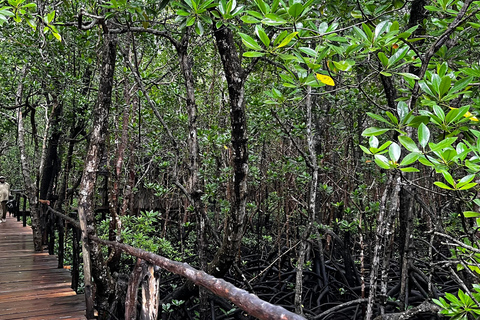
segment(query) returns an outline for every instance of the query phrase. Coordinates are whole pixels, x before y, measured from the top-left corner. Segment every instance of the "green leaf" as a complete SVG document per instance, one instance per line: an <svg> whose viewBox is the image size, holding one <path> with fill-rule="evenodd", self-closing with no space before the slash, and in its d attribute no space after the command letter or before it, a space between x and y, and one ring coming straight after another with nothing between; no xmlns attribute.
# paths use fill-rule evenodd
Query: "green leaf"
<svg viewBox="0 0 480 320"><path fill-rule="evenodd" d="M384 169L390 169L390 167L389 162L387 158L381 155L375 155L375 159L374 160L378 166L379 166Z"/></svg>
<svg viewBox="0 0 480 320"><path fill-rule="evenodd" d="M390 158L393 162L397 163L401 155L401 149L399 145L395 143L392 143L389 148L389 154Z"/></svg>
<svg viewBox="0 0 480 320"><path fill-rule="evenodd" d="M450 138L446 138L438 143L438 144L433 143L429 143L429 146L432 151L439 151L449 147L456 141L458 137L448 137Z"/></svg>
<svg viewBox="0 0 480 320"><path fill-rule="evenodd" d="M400 143L409 151L412 152L420 152L419 147L418 149L417 145L410 137L406 136L399 136L398 138Z"/></svg>
<svg viewBox="0 0 480 320"><path fill-rule="evenodd" d="M381 116L370 112L365 113L370 117L376 120L386 123L391 126L395 126L393 124Z"/></svg>
<svg viewBox="0 0 480 320"><path fill-rule="evenodd" d="M460 190L466 190L470 189L478 184L476 183L469 183L465 185L463 185L463 186L458 189Z"/></svg>
<svg viewBox="0 0 480 320"><path fill-rule="evenodd" d="M261 52L251 51L247 51L249 52L244 52L243 55L245 57L253 58L254 57L261 57L265 55L265 53Z"/></svg>
<svg viewBox="0 0 480 320"><path fill-rule="evenodd" d="M372 153L365 147L361 145L358 146L362 149L363 152L367 154L372 155Z"/></svg>
<svg viewBox="0 0 480 320"><path fill-rule="evenodd" d="M439 122L443 122L445 119L445 114L442 108L439 106L435 104L434 106L433 104L433 109L436 116L442 121Z"/></svg>
<svg viewBox="0 0 480 320"><path fill-rule="evenodd" d="M186 24L187 28L189 26L191 26L195 23L196 17L197 16L192 16L187 20Z"/></svg>
<svg viewBox="0 0 480 320"><path fill-rule="evenodd" d="M389 66L393 66L394 65L404 57L407 53L409 49L408 45L403 47L397 50L397 52L389 58L388 63Z"/></svg>
<svg viewBox="0 0 480 320"><path fill-rule="evenodd" d="M400 168L401 171L406 172L419 172L421 171L416 168L412 167L407 167L405 168Z"/></svg>
<svg viewBox="0 0 480 320"><path fill-rule="evenodd" d="M349 71L351 69L352 65L347 61L342 61L336 62L338 61L333 61L333 63L337 69L341 70L342 71Z"/></svg>
<svg viewBox="0 0 480 320"><path fill-rule="evenodd" d="M450 173L446 171L443 171L442 174L447 182L452 186L455 187L455 185L456 185L454 180Z"/></svg>
<svg viewBox="0 0 480 320"><path fill-rule="evenodd" d="M314 50L310 48L306 47L299 47L298 49L302 52L312 57L316 57L317 56L317 52Z"/></svg>
<svg viewBox="0 0 480 320"><path fill-rule="evenodd" d="M382 134L390 130L391 129L379 128L375 127L371 127L366 129L362 132L362 136L377 136Z"/></svg>
<svg viewBox="0 0 480 320"><path fill-rule="evenodd" d="M261 22L268 25L273 26L277 26L282 25L287 23L288 21L274 14L267 14L265 17Z"/></svg>
<svg viewBox="0 0 480 320"><path fill-rule="evenodd" d="M356 26L354 26L353 29L356 34L366 42L370 40L368 38L367 36L364 31L363 31L359 28Z"/></svg>
<svg viewBox="0 0 480 320"><path fill-rule="evenodd" d="M269 13L269 9L265 2L262 0L255 0L255 2L260 10L263 14L264 15L268 14Z"/></svg>
<svg viewBox="0 0 480 320"><path fill-rule="evenodd" d="M402 166L406 166L411 164L417 161L417 160L420 156L420 154L416 153L411 153L405 156L400 164Z"/></svg>
<svg viewBox="0 0 480 320"><path fill-rule="evenodd" d="M258 51L262 51L262 49L260 45L251 37L250 36L243 33L239 33L245 46L251 49Z"/></svg>
<svg viewBox="0 0 480 320"><path fill-rule="evenodd" d="M387 20L383 21L378 24L377 25L375 29L375 40L378 39L379 36L389 28L390 24L391 23Z"/></svg>
<svg viewBox="0 0 480 320"><path fill-rule="evenodd" d="M397 105L397 113L399 116L401 122L403 122L406 116L408 115L409 111L408 105L403 101L399 101Z"/></svg>
<svg viewBox="0 0 480 320"><path fill-rule="evenodd" d="M398 73L398 74L403 76L405 78L416 80L420 80L420 79L417 75L410 73Z"/></svg>
<svg viewBox="0 0 480 320"><path fill-rule="evenodd" d="M434 181L434 185L435 185L443 189L450 190L454 190L454 189L441 182L437 182L439 181L435 182Z"/></svg>
<svg viewBox="0 0 480 320"><path fill-rule="evenodd" d="M190 13L182 9L178 9L176 12L177 15L184 16L189 16L190 14Z"/></svg>
<svg viewBox="0 0 480 320"><path fill-rule="evenodd" d="M59 33L55 32L52 31L53 36L59 41L63 40L62 39L61 35Z"/></svg>
<svg viewBox="0 0 480 320"><path fill-rule="evenodd" d="M431 89L427 84L426 82L422 80L423 81L419 81L419 85L422 90L429 95L434 97L436 96Z"/></svg>
<svg viewBox="0 0 480 320"><path fill-rule="evenodd" d="M430 132L428 128L425 124L421 123L418 128L418 137L420 145L421 145L424 149L427 144L429 140L430 136Z"/></svg>
<svg viewBox="0 0 480 320"><path fill-rule="evenodd" d="M466 77L466 78L456 81L452 88L451 87L450 93L455 93L464 89L473 81L473 77Z"/></svg>
<svg viewBox="0 0 480 320"><path fill-rule="evenodd" d="M286 36L282 41L276 48L280 48L288 45L291 41L298 33L299 32L293 32Z"/></svg>
<svg viewBox="0 0 480 320"><path fill-rule="evenodd" d="M392 142L393 141L388 141L386 142L380 146L377 150L377 153L385 149L390 146L390 145Z"/></svg>
<svg viewBox="0 0 480 320"><path fill-rule="evenodd" d="M256 28L256 32L257 36L258 36L265 46L266 47L268 48L270 44L270 40L269 38L261 26L257 25Z"/></svg>
<svg viewBox="0 0 480 320"><path fill-rule="evenodd" d="M362 24L362 28L364 31L366 35L369 42L373 43L373 34L370 28L367 24L363 23Z"/></svg>
<svg viewBox="0 0 480 320"><path fill-rule="evenodd" d="M447 94L449 92L451 84L451 78L448 76L444 76L443 78L442 76L441 82L439 86L439 96L440 98Z"/></svg>
<svg viewBox="0 0 480 320"><path fill-rule="evenodd" d="M289 15L293 17L295 19L301 15L304 9L303 5L300 3L296 2L291 6L290 7L288 11Z"/></svg>
<svg viewBox="0 0 480 320"><path fill-rule="evenodd" d="M480 217L480 213L479 212L469 211L464 211L463 214L465 218L476 218Z"/></svg>
<svg viewBox="0 0 480 320"><path fill-rule="evenodd" d="M195 28L196 33L201 36L204 32L204 28L202 23L200 19L197 19L197 22Z"/></svg>
<svg viewBox="0 0 480 320"><path fill-rule="evenodd" d="M379 141L377 137L375 136L371 136L369 140L369 146L373 148L377 148L379 144Z"/></svg>
<svg viewBox="0 0 480 320"><path fill-rule="evenodd" d="M245 15L241 17L241 20L245 23L250 24L259 23L260 21L260 20L252 16L248 15Z"/></svg>
<svg viewBox="0 0 480 320"><path fill-rule="evenodd" d="M398 125L399 121L398 120L391 112L387 111L386 110L386 114L392 122L393 123L396 125Z"/></svg>
<svg viewBox="0 0 480 320"><path fill-rule="evenodd" d="M384 67L387 67L388 65L388 59L384 53L383 52L379 52L378 55L380 61Z"/></svg>
<svg viewBox="0 0 480 320"><path fill-rule="evenodd" d="M440 89L441 79L439 75L437 74L433 74L431 78L431 85L430 87L434 92L438 97L440 94Z"/></svg>

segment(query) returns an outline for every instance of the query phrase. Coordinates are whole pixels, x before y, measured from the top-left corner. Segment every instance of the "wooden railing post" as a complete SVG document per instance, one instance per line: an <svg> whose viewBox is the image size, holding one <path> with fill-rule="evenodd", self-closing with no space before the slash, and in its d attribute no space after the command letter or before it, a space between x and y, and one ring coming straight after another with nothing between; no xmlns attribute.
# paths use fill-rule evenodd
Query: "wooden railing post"
<svg viewBox="0 0 480 320"><path fill-rule="evenodd" d="M15 194L15 210L14 208L16 219L17 217L17 221L20 221L19 206L20 208L20 193L18 192L16 193Z"/></svg>
<svg viewBox="0 0 480 320"><path fill-rule="evenodd" d="M63 268L64 266L64 236L65 230L64 226L65 224L63 219L54 215L53 217L58 230L58 268Z"/></svg>
<svg viewBox="0 0 480 320"><path fill-rule="evenodd" d="M26 206L27 198L25 194L22 194L23 200L23 227L26 227L27 223L26 222Z"/></svg>
<svg viewBox="0 0 480 320"><path fill-rule="evenodd" d="M55 225L54 220L55 222L55 216L53 212L49 212L47 213L46 214L46 231L49 238L48 245L49 250L49 254L52 255L54 254L55 238ZM42 207L42 212L44 211L43 206L45 205L41 205Z"/></svg>
<svg viewBox="0 0 480 320"><path fill-rule="evenodd" d="M72 233L72 247L73 251L72 258L72 289L78 292L79 282L79 273L80 257L80 253L81 247L80 249L81 230L73 225L71 225ZM70 217L77 219L77 212L72 212Z"/></svg>

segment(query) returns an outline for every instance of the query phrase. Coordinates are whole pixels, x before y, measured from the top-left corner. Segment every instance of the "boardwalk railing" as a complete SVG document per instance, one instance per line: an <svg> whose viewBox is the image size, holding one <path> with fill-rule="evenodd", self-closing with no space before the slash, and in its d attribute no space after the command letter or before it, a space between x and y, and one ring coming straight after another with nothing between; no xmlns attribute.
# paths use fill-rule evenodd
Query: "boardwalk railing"
<svg viewBox="0 0 480 320"><path fill-rule="evenodd" d="M217 296L225 298L249 314L259 319L271 320L278 319L304 320L306 319L281 307L262 300L255 295L236 287L225 280L216 278L200 270L195 269L186 263L177 262L153 253L121 243L104 240L90 235L89 241L93 241L138 258L137 265L133 270L130 278L125 305L125 319L135 319L138 287L142 285L146 295L152 297L150 303L142 303L141 317L154 320L158 310L158 281L150 277L150 281L140 282L147 274L154 275L153 270L155 266L186 278L194 283L207 289ZM52 225L62 228L64 220L73 231L76 244L76 254L79 254L80 224L76 219L48 207L47 213L58 218L49 220ZM88 297L86 292L87 309L89 308L88 298L91 302L92 297ZM78 278L73 276L76 282L74 290L78 287ZM78 268L79 262L78 258L73 264ZM93 314L93 310L87 310L87 314ZM51 236L49 243L54 241ZM78 269L73 271L78 272Z"/></svg>

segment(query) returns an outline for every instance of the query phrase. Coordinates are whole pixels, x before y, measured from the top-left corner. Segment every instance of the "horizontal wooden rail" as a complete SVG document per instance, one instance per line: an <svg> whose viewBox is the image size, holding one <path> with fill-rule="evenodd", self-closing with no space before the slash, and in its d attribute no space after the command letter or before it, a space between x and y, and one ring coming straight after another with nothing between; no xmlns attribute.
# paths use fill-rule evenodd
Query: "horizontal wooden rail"
<svg viewBox="0 0 480 320"><path fill-rule="evenodd" d="M216 295L227 299L250 315L262 320L306 320L301 316L291 312L280 306L274 305L259 298L255 295L236 287L232 284L222 279L216 278L200 270L195 269L186 263L177 262L156 254L118 242L109 241L90 235L89 238L93 241L127 253L131 255L144 260L163 269L186 278L194 283L207 289ZM49 207L48 210L70 223L77 228L81 228L79 222Z"/></svg>

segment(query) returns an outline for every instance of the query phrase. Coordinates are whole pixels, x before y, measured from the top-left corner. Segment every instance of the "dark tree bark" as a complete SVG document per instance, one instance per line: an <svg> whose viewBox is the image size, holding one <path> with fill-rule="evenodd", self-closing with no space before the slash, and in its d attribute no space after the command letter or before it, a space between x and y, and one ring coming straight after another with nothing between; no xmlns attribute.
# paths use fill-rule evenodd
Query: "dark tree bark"
<svg viewBox="0 0 480 320"><path fill-rule="evenodd" d="M223 67L228 86L229 96L232 147L233 151L233 190L230 203L231 207L227 217L225 227L222 244L208 268L208 272L213 275L219 277L223 276L228 270L234 261L240 247L245 228L246 212L247 179L248 169L248 147L245 99L245 88L244 88L246 73L242 67L240 59L236 49L232 31L228 27L224 26L214 31L216 43Z"/></svg>

